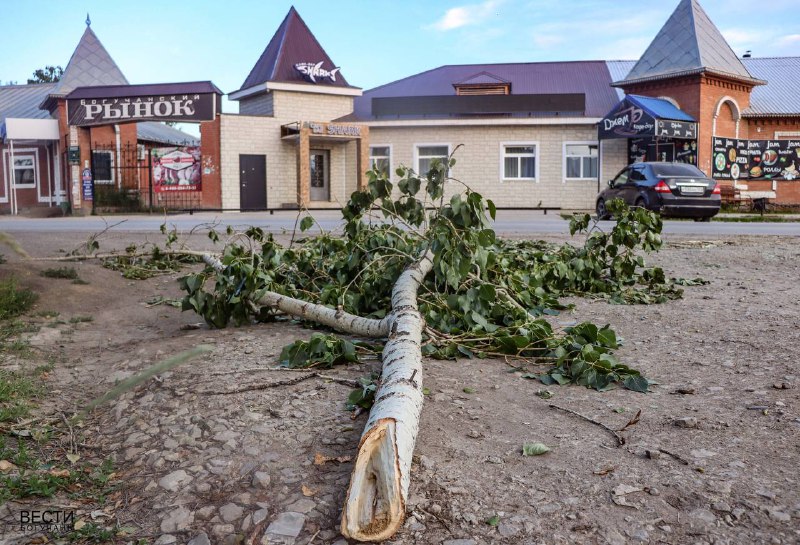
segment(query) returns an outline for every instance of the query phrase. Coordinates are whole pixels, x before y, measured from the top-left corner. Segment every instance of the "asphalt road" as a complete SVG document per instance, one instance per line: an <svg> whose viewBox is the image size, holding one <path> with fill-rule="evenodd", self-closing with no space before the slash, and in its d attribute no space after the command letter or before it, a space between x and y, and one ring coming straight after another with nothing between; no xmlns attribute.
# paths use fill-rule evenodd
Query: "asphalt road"
<svg viewBox="0 0 800 545"><path fill-rule="evenodd" d="M57 233L82 232L97 232L112 226L113 231L146 232L157 232L164 221L170 228L175 227L183 233L194 228L206 229L215 224L219 230L230 226L237 228L248 226L257 226L274 233L293 230L298 213L289 211L279 211L271 215L265 212L239 213L202 213L161 216L137 215L44 218L0 217L0 232L53 232ZM800 222L772 223L719 222L701 223L686 221L665 220L663 233L699 236L752 235L769 235L800 236ZM498 210L495 225L496 233L504 235L523 235L568 234L568 222L552 211L546 215L538 211L512 211ZM342 224L338 210L312 212L320 226L326 230L334 230ZM610 229L614 222L601 222L601 227Z"/></svg>

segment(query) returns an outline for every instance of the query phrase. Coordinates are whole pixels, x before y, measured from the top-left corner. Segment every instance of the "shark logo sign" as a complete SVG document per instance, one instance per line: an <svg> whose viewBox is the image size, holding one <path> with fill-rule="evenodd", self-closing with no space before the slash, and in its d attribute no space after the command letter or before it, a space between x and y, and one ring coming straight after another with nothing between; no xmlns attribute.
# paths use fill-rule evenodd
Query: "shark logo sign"
<svg viewBox="0 0 800 545"><path fill-rule="evenodd" d="M336 75L340 70L339 66L330 70L322 68L323 61L316 63L308 62L298 63L294 65L295 69L309 79L312 82L316 84L318 79L328 79L333 82L336 82Z"/></svg>

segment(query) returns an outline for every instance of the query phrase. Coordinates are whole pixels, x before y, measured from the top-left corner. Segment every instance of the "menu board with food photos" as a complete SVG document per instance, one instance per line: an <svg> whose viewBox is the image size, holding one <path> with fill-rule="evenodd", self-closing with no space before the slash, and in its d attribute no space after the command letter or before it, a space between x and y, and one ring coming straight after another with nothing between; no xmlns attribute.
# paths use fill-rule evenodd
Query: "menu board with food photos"
<svg viewBox="0 0 800 545"><path fill-rule="evenodd" d="M712 178L732 180L743 179L772 179L791 180L800 179L800 140L750 140L713 137Z"/></svg>
<svg viewBox="0 0 800 545"><path fill-rule="evenodd" d="M628 164L644 161L673 161L697 165L697 144L696 140L691 140L657 137L655 138L632 138L628 140Z"/></svg>

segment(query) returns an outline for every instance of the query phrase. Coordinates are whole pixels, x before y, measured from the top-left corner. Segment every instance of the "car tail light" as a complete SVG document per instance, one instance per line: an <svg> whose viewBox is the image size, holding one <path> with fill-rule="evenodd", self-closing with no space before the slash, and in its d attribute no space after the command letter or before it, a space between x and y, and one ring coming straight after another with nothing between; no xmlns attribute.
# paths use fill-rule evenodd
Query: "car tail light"
<svg viewBox="0 0 800 545"><path fill-rule="evenodd" d="M712 192L712 194L721 194L721 188L719 183L716 183L714 188Z"/></svg>
<svg viewBox="0 0 800 545"><path fill-rule="evenodd" d="M672 192L670 188L664 180L659 180L658 184L654 187L654 191L658 193L670 193Z"/></svg>

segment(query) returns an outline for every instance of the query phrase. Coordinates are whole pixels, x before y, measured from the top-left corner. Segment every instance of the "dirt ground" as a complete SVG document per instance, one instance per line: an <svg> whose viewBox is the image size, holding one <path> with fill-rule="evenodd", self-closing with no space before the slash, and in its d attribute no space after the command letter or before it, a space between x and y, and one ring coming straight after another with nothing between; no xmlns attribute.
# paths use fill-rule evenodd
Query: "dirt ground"
<svg viewBox="0 0 800 545"><path fill-rule="evenodd" d="M800 379L796 353L800 342L800 249L795 238L741 237L700 242L673 237L649 263L662 265L669 276L711 279L710 285L687 287L684 299L652 306L624 306L575 298L575 309L555 318L562 325L585 320L611 324L625 341L617 356L659 383L646 395L620 389L602 393L575 386L547 386L521 377L500 360L425 361L424 385L431 390L424 405L411 482L407 523L391 544L449 544L690 543L735 544L800 544ZM239 394L225 394L232 389L295 378L296 374L270 371L284 345L311 333L294 325L274 324L219 330L185 328L203 320L167 305L147 306L154 296L181 297L173 275L135 282L90 262L75 265L87 285L40 277L37 272L53 263L25 262L3 247L8 263L0 267L0 276L14 274L41 295L36 309L60 312L58 319L37 318L42 329L31 338L37 354L60 353L60 362L46 379L50 393L39 409L40 414L71 414L127 376L200 343L213 346L211 352L157 377L92 412L82 429L80 453L86 461L112 456L121 490L110 497L104 511L63 498L0 505L0 543L32 543L36 536L12 530L20 508L72 507L83 519L130 529L116 543L261 543L267 526L276 521L299 528L298 545L344 543L337 529L352 463L331 461L317 466L314 456L345 457L354 455L366 415L353 420L343 406L349 387L319 379ZM34 256L51 255L80 241L80 234L65 240L54 234L18 235L17 240ZM618 430L641 409L640 421L622 433L628 442L619 448L612 434L587 420L552 407L554 403ZM552 451L539 457L522 457L523 442L546 443ZM356 378L369 373L370 364L330 370L337 377ZM6 370L38 362L10 358L0 364ZM121 247L141 235L117 234L112 244ZM91 321L69 323L76 316L91 316Z"/></svg>

